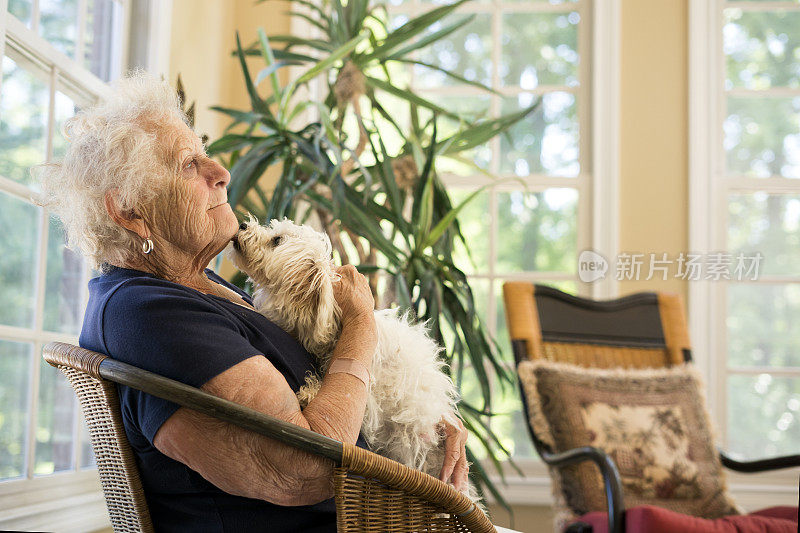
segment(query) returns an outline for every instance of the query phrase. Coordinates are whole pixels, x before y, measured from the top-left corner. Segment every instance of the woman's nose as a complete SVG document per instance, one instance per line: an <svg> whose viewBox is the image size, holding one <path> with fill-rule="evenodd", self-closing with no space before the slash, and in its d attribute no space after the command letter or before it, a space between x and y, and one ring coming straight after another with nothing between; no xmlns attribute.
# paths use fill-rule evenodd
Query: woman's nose
<svg viewBox="0 0 800 533"><path fill-rule="evenodd" d="M211 164L209 165L207 179L210 186L214 188L227 186L231 179L229 171L219 163L216 161L211 160Z"/></svg>

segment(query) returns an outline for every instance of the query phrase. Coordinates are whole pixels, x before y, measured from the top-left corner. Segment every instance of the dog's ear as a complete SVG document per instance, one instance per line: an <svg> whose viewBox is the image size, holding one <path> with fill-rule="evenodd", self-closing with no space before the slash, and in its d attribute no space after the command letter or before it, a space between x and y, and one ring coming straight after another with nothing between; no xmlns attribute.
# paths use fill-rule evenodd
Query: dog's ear
<svg viewBox="0 0 800 533"><path fill-rule="evenodd" d="M303 337L302 342L312 353L319 354L329 351L335 343L338 333L338 327L341 311L334 298L331 278L329 272L314 261L310 261L305 267L297 270L298 275L294 282L296 284L293 292L296 296L295 304L298 315L298 334Z"/></svg>

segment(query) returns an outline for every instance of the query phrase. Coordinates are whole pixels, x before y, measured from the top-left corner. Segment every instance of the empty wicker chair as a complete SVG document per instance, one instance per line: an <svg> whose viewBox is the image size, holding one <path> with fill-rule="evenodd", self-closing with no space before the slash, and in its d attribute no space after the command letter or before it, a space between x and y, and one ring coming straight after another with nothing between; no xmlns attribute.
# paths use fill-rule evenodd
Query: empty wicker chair
<svg viewBox="0 0 800 533"><path fill-rule="evenodd" d="M65 374L76 392L88 425L110 518L115 531L148 532L154 531L135 461L123 427L115 383L121 383L332 460L338 466L333 470L338 532L494 532L495 528L483 512L458 491L435 478L353 445L345 444L276 418L216 397L200 390L120 362L103 355L70 344L51 342L42 349L45 360Z"/></svg>
<svg viewBox="0 0 800 533"><path fill-rule="evenodd" d="M648 292L635 294L609 301L595 301L570 295L552 287L525 282L506 282L503 286L504 302L513 352L517 365L526 360L546 360L592 368L620 368L641 369L676 366L692 360L689 338L681 297L676 294ZM599 448L587 446L556 452L542 441L530 423L528 402L523 391L523 404L530 434L536 449L546 464L559 468L587 461L595 462L602 475L608 515L608 531L616 533L623 531L625 506L619 472L610 457ZM720 453L721 465L740 472L760 472L800 465L800 455L745 462L736 461Z"/></svg>

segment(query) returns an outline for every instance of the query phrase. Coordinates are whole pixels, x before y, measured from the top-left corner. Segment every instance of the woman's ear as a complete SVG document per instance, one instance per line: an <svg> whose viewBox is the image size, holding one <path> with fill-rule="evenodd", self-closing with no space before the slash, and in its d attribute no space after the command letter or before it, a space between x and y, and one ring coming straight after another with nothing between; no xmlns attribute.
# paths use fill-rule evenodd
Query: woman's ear
<svg viewBox="0 0 800 533"><path fill-rule="evenodd" d="M138 234L143 240L149 236L143 219L137 215L134 211L126 210L122 210L119 205L115 196L115 189L111 189L105 193L104 200L106 211L115 223L125 228Z"/></svg>

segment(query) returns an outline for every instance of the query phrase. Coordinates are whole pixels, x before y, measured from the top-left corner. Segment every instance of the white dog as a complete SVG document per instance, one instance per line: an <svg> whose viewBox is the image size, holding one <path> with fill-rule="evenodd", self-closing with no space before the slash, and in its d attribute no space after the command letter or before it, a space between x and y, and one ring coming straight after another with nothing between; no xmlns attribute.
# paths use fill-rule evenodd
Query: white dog
<svg viewBox="0 0 800 533"><path fill-rule="evenodd" d="M373 358L370 389L361 431L371 449L377 453L437 477L444 461L444 445L436 427L443 417L456 425L458 393L452 381L442 370L445 364L439 357L441 349L429 336L423 324L412 324L407 313L401 315L394 309L374 311L379 342ZM297 225L287 219L271 221L270 226L263 226L251 215L249 222L243 224L227 254L237 267L251 278L255 286L254 301L257 310L299 340L304 347L319 359L321 371L326 372L340 332L341 311L333 298L334 265L332 261L332 249L328 236L308 226ZM304 407L317 393L321 383L318 377L309 375L304 386L296 394ZM477 492L471 484L464 493L477 503Z"/></svg>

